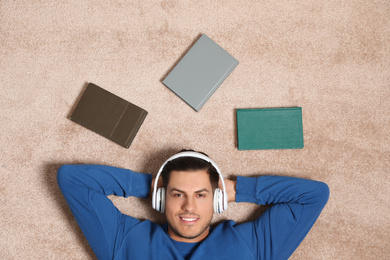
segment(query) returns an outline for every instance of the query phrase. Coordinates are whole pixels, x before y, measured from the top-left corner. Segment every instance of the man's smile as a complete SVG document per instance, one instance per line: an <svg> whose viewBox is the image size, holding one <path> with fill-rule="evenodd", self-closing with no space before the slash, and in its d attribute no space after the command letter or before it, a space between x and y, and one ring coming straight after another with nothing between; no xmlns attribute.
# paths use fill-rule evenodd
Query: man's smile
<svg viewBox="0 0 390 260"><path fill-rule="evenodd" d="M183 223L184 222L186 224L193 224L199 219L198 217L190 216L179 216L179 217Z"/></svg>

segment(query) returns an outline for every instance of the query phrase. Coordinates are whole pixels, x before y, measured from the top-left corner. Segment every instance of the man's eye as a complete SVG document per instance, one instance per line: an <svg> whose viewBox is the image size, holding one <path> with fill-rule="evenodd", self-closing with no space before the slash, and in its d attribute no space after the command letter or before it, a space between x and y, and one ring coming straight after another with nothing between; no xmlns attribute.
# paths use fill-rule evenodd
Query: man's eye
<svg viewBox="0 0 390 260"><path fill-rule="evenodd" d="M205 197L205 194L198 194L197 197L201 198Z"/></svg>
<svg viewBox="0 0 390 260"><path fill-rule="evenodd" d="M178 193L176 193L175 192L174 197L182 197L182 194Z"/></svg>

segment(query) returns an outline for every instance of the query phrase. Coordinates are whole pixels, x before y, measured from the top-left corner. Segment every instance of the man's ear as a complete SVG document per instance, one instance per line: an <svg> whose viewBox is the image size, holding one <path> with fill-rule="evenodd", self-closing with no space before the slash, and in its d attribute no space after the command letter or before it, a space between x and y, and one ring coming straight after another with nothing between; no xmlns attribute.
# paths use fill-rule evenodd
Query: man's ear
<svg viewBox="0 0 390 260"><path fill-rule="evenodd" d="M158 190L160 188L164 187L162 178L160 175L158 182L157 181L157 186L156 190ZM156 178L154 177L152 180L150 192L149 197L152 198L153 192L155 181Z"/></svg>
<svg viewBox="0 0 390 260"><path fill-rule="evenodd" d="M164 185L162 177L160 175L157 185L157 189L164 187Z"/></svg>

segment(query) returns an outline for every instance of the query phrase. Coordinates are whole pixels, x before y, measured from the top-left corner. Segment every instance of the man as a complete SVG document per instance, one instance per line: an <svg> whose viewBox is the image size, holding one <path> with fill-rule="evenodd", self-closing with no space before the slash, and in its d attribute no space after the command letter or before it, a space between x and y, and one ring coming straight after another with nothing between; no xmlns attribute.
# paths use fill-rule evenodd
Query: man
<svg viewBox="0 0 390 260"><path fill-rule="evenodd" d="M311 228L328 200L329 192L328 186L321 182L289 177L276 176L246 177L237 176L237 181L224 180L215 163L204 154L191 151L185 151L173 156L164 163L157 176L157 181L152 181L152 176L114 167L94 165L65 165L59 169L57 177L60 188L78 223L95 253L99 259L286 259L292 254ZM166 215L167 224L158 225L148 221L141 221L121 213L106 196L112 194L125 197L132 196L147 198L153 190L153 207ZM213 228L209 227L214 212L220 212L227 208L227 202L251 202L259 204L274 204L258 220L237 225L234 221L226 221ZM158 178L161 173L162 179Z"/></svg>

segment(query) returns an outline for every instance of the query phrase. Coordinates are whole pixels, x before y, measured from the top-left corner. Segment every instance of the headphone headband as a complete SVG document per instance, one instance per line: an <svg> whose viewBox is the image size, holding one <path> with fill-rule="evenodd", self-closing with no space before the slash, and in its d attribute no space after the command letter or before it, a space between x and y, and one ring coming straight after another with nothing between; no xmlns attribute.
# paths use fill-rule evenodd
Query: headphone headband
<svg viewBox="0 0 390 260"><path fill-rule="evenodd" d="M163 170L167 163L178 158L187 157L192 157L204 160L204 161L208 162L215 168L218 173L222 183L223 189L223 194L222 211L227 209L227 195L225 186L224 179L219 169L219 168L213 160L207 156L201 153L192 151L183 151L185 152L180 152L172 156L165 161L160 168L155 179L154 188L153 187L152 206L155 210L157 201L156 197L158 180Z"/></svg>

